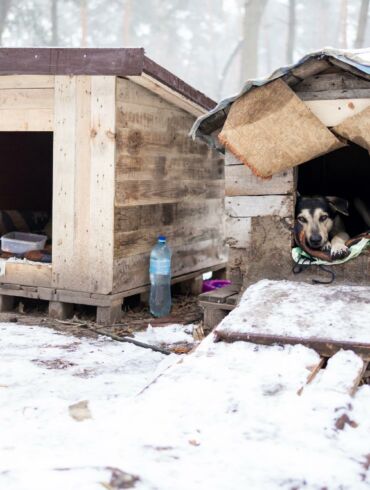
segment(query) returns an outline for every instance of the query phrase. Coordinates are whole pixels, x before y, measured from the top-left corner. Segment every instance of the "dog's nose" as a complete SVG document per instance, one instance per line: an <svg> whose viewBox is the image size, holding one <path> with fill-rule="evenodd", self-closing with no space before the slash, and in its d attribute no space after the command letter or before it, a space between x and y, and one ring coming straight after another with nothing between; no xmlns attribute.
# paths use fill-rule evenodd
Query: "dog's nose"
<svg viewBox="0 0 370 490"><path fill-rule="evenodd" d="M311 245L314 247L320 246L320 245L322 241L322 236L319 234L313 234L312 236L311 234L310 241L309 239Z"/></svg>

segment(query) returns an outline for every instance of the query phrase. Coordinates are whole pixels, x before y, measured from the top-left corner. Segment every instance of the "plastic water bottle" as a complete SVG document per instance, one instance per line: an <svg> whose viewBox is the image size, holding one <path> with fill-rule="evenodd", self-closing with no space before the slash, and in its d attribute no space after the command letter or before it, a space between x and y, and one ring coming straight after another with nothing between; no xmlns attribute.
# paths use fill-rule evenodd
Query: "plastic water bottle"
<svg viewBox="0 0 370 490"><path fill-rule="evenodd" d="M153 316L158 317L167 316L171 309L171 288L170 284L171 278L171 251L166 244L166 237L159 235L157 243L153 248L150 255L150 281L151 285L150 292L150 310Z"/></svg>

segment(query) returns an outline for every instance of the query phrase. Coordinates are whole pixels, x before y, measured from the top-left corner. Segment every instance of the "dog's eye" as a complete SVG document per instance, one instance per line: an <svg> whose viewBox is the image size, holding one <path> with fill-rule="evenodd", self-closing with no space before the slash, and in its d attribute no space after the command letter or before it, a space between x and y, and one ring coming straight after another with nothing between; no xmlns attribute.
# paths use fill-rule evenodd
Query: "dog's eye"
<svg viewBox="0 0 370 490"><path fill-rule="evenodd" d="M328 218L328 216L326 215L322 215L319 219L320 222L325 222Z"/></svg>
<svg viewBox="0 0 370 490"><path fill-rule="evenodd" d="M307 223L307 219L305 217L301 216L299 216L298 219L299 222L302 223Z"/></svg>

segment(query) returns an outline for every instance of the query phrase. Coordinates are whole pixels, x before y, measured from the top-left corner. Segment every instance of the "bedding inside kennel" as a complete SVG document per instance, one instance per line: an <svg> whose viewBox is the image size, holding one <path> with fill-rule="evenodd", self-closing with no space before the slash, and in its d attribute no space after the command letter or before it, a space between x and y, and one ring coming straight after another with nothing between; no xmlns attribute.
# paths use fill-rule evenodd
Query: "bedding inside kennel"
<svg viewBox="0 0 370 490"><path fill-rule="evenodd" d="M2 131L0 135L1 164L0 169L0 236L10 232L46 233L51 244L52 197L53 139L53 132L15 131L6 132Z"/></svg>

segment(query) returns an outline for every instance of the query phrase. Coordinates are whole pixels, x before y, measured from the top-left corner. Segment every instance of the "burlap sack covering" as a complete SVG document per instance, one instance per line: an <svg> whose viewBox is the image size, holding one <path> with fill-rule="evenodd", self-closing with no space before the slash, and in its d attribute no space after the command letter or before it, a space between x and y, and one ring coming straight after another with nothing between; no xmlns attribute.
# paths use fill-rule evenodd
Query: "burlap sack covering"
<svg viewBox="0 0 370 490"><path fill-rule="evenodd" d="M336 126L332 128L333 132L338 135L370 151L370 107L364 108L364 110L357 114L344 120L343 122Z"/></svg>
<svg viewBox="0 0 370 490"><path fill-rule="evenodd" d="M248 92L233 103L223 128L219 136L221 143L243 163L252 169L254 174L263 178L268 178L277 173L344 146L336 137L305 105L283 80L279 79L261 87L255 88Z"/></svg>

